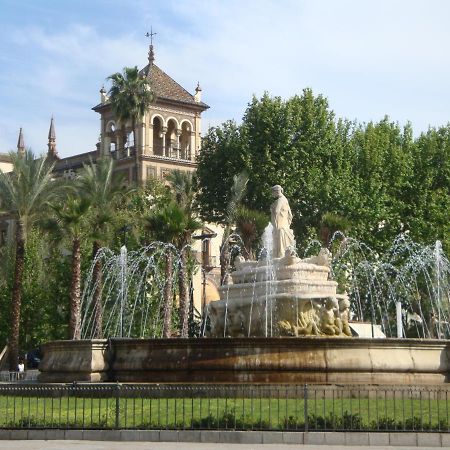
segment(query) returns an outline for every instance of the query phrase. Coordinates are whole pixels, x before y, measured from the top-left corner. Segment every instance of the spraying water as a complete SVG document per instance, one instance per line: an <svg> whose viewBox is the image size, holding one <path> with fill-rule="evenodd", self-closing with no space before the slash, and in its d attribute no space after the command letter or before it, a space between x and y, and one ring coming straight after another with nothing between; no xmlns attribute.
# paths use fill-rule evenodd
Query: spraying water
<svg viewBox="0 0 450 450"><path fill-rule="evenodd" d="M333 275L347 291L352 299L353 311L358 320L373 320L380 323L385 334L392 337L402 334L408 337L433 338L450 338L449 318L450 296L450 264L442 249L442 244L438 241L432 245L423 245L413 242L407 234L398 235L389 250L381 254L360 241L345 236L341 233L336 233L332 240L331 246L337 249L332 263ZM399 316L396 305L399 301L402 305L402 325L397 325Z"/></svg>
<svg viewBox="0 0 450 450"><path fill-rule="evenodd" d="M274 274L273 259L273 225L269 222L264 231L262 237L262 243L265 251L266 263L266 274L265 279L267 283L266 285L265 304L265 337L272 336L273 332L273 297L275 286L273 282L275 278Z"/></svg>
<svg viewBox="0 0 450 450"><path fill-rule="evenodd" d="M351 299L353 319L380 324L387 337L450 338L450 263L439 241L427 246L414 243L407 234L398 235L390 249L383 253L376 252L364 243L337 232L333 237L330 246L334 251L331 267L331 276L338 282L340 292L346 291ZM166 265L168 251L172 255L171 262L172 286L176 287L181 262L180 253L173 245L155 242L135 251L129 251L123 246L118 255L106 248L100 251L87 274L82 295L82 309L81 332L83 339L95 338L95 294L101 292L103 325L103 336L144 337L162 337L163 318L166 307L163 294L166 283ZM251 299L250 314L245 326L244 336L251 336L253 301L261 283L265 281L264 307L261 313L265 336L273 336L274 330L273 316L276 307L273 301L276 282L272 254L273 245L271 223L265 229L260 257L264 272L255 272L248 281ZM226 307L223 316L218 319L222 335L227 337L228 309ZM94 266L97 261L101 262L102 272L101 281L94 279ZM233 234L233 252L237 254L242 242ZM307 246L308 252L317 254L318 242L312 242Z"/></svg>

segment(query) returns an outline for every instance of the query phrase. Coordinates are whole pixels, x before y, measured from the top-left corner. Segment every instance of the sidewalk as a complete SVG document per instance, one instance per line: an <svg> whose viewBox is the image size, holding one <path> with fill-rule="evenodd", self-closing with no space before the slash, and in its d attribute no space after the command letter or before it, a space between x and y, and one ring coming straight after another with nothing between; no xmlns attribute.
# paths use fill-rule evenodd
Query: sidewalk
<svg viewBox="0 0 450 450"><path fill-rule="evenodd" d="M5 450L74 450L82 449L87 450L190 450L251 450L256 448L266 450L295 450L298 446L286 444L228 444L224 443L220 444L208 443L175 443L159 442L155 443L147 442L110 442L88 441L77 441L0 441L0 449ZM365 447L351 446L307 445L303 445L300 450L335 450L352 449L357 450ZM384 450L388 449L397 450L418 450L416 449L428 450L435 449L435 447L396 447L376 446L369 449L374 450Z"/></svg>

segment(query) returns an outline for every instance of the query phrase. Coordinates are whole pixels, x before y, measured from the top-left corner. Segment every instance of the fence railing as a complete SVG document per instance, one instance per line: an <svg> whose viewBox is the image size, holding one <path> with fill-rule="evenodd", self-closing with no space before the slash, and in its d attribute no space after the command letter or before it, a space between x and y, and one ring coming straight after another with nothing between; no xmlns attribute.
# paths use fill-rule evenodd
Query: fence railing
<svg viewBox="0 0 450 450"><path fill-rule="evenodd" d="M21 373L17 371L0 371L0 382L5 382L36 381L38 377L39 371L37 370L28 370Z"/></svg>
<svg viewBox="0 0 450 450"><path fill-rule="evenodd" d="M390 387L309 385L190 385L75 384L69 385L15 384L2 384L0 388L0 428L122 429L208 429L310 431L318 430L329 431L430 431L449 432L450 387Z"/></svg>

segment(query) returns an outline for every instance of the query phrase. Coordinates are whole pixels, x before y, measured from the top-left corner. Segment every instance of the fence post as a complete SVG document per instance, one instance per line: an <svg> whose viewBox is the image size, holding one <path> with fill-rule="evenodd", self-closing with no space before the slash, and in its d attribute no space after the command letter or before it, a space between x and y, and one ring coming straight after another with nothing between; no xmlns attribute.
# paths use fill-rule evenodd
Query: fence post
<svg viewBox="0 0 450 450"><path fill-rule="evenodd" d="M306 384L304 384L304 416L305 432L309 431L308 430L308 385Z"/></svg>
<svg viewBox="0 0 450 450"><path fill-rule="evenodd" d="M115 429L119 429L120 423L120 392L121 386L119 382L118 381L115 387Z"/></svg>

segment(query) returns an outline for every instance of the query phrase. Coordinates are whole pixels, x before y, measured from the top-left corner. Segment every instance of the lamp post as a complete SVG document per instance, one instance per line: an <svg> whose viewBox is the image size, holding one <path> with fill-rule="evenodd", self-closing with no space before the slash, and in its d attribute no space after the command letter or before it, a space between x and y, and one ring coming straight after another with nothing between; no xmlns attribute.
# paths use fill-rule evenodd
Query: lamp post
<svg viewBox="0 0 450 450"><path fill-rule="evenodd" d="M125 246L127 245L127 233L131 230L131 226L129 225L125 225L123 226L117 230L117 232L122 234L122 245Z"/></svg>
<svg viewBox="0 0 450 450"><path fill-rule="evenodd" d="M201 241L202 249L202 266L201 264L203 278L202 279L202 318L204 313L206 303L206 271L207 265L203 256L203 246L204 242L209 242L213 238L217 237L217 233L213 232L208 233L204 232L201 234L196 236L192 236L193 239Z"/></svg>

